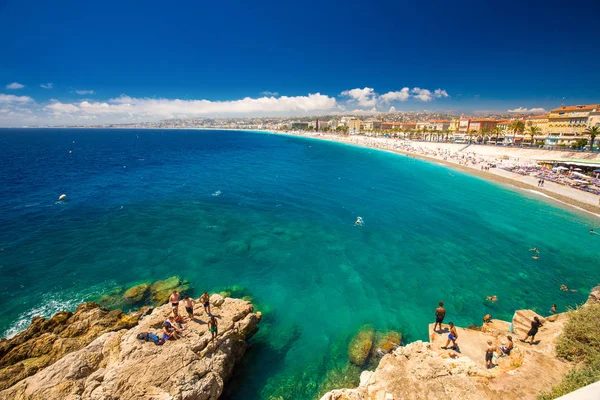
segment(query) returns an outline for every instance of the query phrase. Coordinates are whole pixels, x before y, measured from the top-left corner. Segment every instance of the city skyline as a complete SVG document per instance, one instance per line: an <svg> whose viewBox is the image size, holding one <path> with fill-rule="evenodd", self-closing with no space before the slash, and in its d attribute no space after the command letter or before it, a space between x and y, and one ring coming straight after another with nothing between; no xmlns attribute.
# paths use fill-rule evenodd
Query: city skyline
<svg viewBox="0 0 600 400"><path fill-rule="evenodd" d="M586 104L599 103L600 80L594 78L600 56L592 50L598 45L593 25L581 21L581 15L596 15L600 4L585 0L576 7L558 1L521 3L506 1L501 7L470 2L413 4L352 2L319 4L298 1L293 7L267 1L251 7L237 0L213 4L190 3L169 7L157 2L105 2L94 6L68 0L60 9L41 2L32 6L11 0L0 5L3 62L0 68L0 126L120 123L151 121L171 118L317 115L358 111L444 111L458 113L545 112L564 104ZM535 19L526 10L535 10Z"/></svg>

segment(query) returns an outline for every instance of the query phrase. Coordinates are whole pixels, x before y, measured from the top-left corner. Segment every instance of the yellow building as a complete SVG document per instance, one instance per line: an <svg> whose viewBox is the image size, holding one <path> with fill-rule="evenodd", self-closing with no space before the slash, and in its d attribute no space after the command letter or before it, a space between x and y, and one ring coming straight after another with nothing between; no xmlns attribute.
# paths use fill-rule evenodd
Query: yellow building
<svg viewBox="0 0 600 400"><path fill-rule="evenodd" d="M548 140L549 144L568 145L582 138L590 138L584 132L588 126L588 119L596 113L600 108L600 104L594 104L592 105L564 106L550 111L548 118Z"/></svg>
<svg viewBox="0 0 600 400"><path fill-rule="evenodd" d="M534 138L534 144L538 141L545 141L548 136L548 120L549 122L548 114L542 114L538 115L526 117L524 122L525 126L525 130L524 134L525 136L523 142L527 143L531 142L531 137L527 134L529 127L533 126L538 128L538 132Z"/></svg>
<svg viewBox="0 0 600 400"><path fill-rule="evenodd" d="M350 131L354 133L358 133L360 131L362 122L361 120L354 118L350 118L352 119L347 120L347 125Z"/></svg>

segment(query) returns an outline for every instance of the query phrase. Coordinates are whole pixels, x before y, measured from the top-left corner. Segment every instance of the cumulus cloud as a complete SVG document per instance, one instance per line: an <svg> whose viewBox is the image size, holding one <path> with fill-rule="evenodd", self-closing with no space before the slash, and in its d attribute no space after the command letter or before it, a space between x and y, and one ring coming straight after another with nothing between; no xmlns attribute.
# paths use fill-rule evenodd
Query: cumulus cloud
<svg viewBox="0 0 600 400"><path fill-rule="evenodd" d="M437 98L445 98L449 97L449 96L446 90L440 89L436 89L434 92L434 96Z"/></svg>
<svg viewBox="0 0 600 400"><path fill-rule="evenodd" d="M404 87L399 91L391 91L380 96L380 99L384 102L388 103L392 101L405 101L409 99L410 95L410 91L408 87Z"/></svg>
<svg viewBox="0 0 600 400"><path fill-rule="evenodd" d="M353 101L355 101L359 106L366 107L374 107L377 103L377 95L373 88L364 87L363 89L357 88L341 92L341 96L348 97Z"/></svg>
<svg viewBox="0 0 600 400"><path fill-rule="evenodd" d="M54 100L53 103L50 104L44 107L44 109L54 112L55 114L68 113L74 113L79 111L79 107L76 106L71 104L62 103Z"/></svg>
<svg viewBox="0 0 600 400"><path fill-rule="evenodd" d="M277 92L265 91L260 93L262 94L260 95L272 97L276 97L280 94Z"/></svg>
<svg viewBox="0 0 600 400"><path fill-rule="evenodd" d="M522 107L517 108L512 110L508 110L509 113L513 113L532 114L539 114L544 113L547 111L543 108L533 108L529 109Z"/></svg>
<svg viewBox="0 0 600 400"><path fill-rule="evenodd" d="M396 112L396 108L393 106L390 107L388 112L393 113L391 112Z"/></svg>
<svg viewBox="0 0 600 400"><path fill-rule="evenodd" d="M25 86L17 82L14 82L7 85L6 86L7 89L20 89L24 87Z"/></svg>
<svg viewBox="0 0 600 400"><path fill-rule="evenodd" d="M40 84L40 87L46 89L52 89L53 87L53 83L47 83L45 84Z"/></svg>
<svg viewBox="0 0 600 400"><path fill-rule="evenodd" d="M8 94L9 95L0 93L0 103L6 104L7 103L27 103L34 102L32 98L28 96L19 96Z"/></svg>
<svg viewBox="0 0 600 400"><path fill-rule="evenodd" d="M75 93L81 95L93 94L96 92L93 90L75 90Z"/></svg>

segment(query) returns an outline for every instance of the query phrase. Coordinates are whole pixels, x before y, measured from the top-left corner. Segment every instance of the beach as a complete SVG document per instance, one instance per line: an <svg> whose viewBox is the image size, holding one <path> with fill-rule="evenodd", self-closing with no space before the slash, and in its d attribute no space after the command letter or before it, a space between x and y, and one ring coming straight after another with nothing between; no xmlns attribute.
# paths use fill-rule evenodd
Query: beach
<svg viewBox="0 0 600 400"><path fill-rule="evenodd" d="M524 165L523 166L535 165L537 160L560 159L576 156L582 159L582 153L563 152L527 149L485 146L472 144L468 146L464 144L410 141L402 139L356 135L310 134L291 132L272 132L272 133L332 141L393 152L440 164L487 180L525 190L570 206L600 218L600 196L553 182L545 182L544 187L537 186L538 178L534 176L522 175L505 170L501 167ZM598 160L600 154L585 154L591 160ZM497 166L488 168L491 164Z"/></svg>

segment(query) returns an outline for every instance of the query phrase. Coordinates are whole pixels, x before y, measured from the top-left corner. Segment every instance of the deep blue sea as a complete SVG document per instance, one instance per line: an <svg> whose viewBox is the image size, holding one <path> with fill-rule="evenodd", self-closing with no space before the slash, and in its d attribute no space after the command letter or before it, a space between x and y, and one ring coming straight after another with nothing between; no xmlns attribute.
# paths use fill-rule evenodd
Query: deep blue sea
<svg viewBox="0 0 600 400"><path fill-rule="evenodd" d="M317 395L328 372L346 366L348 342L362 324L372 324L377 330L399 330L407 342L428 338L427 329L438 301L446 301L449 319L462 326L480 322L485 313L509 320L516 308L531 308L545 315L555 302L561 310L585 301L591 287L600 282L600 237L587 233L598 221L526 192L519 192L438 165L395 154L334 143L253 132L184 130L0 129L0 333L7 337L26 327L33 315L48 316L87 300L95 300L112 289L176 275L190 281L197 290L218 291L235 284L265 312L264 321L230 387L227 399L279 398L310 399ZM540 260L532 259L531 247L539 248ZM485 301L487 295L498 295L496 305ZM365 220L362 228L353 225L359 215ZM562 283L579 292L560 292ZM57 202L60 194L67 194L69 201Z"/></svg>

